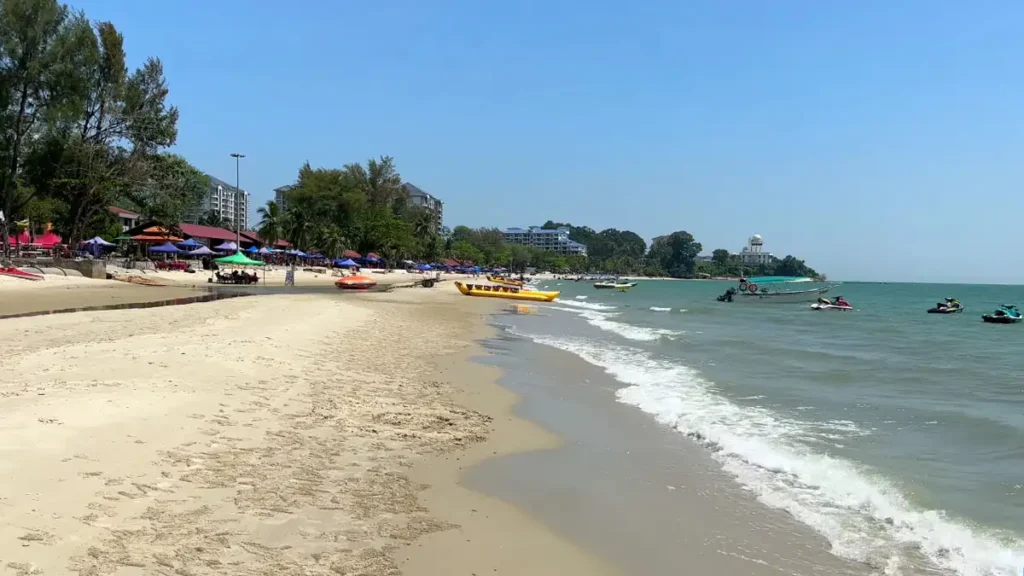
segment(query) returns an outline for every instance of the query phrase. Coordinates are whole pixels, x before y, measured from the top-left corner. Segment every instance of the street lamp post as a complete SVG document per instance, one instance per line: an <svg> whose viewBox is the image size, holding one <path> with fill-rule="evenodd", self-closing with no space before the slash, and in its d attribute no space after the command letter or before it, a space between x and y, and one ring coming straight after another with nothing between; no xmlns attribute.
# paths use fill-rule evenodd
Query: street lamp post
<svg viewBox="0 0 1024 576"><path fill-rule="evenodd" d="M239 217L240 213L239 198L240 189L239 174L239 167L240 159L245 157L245 154L233 153L230 156L236 159L236 187L234 197L235 214L233 218L236 230L236 250L240 250L240 230Z"/></svg>

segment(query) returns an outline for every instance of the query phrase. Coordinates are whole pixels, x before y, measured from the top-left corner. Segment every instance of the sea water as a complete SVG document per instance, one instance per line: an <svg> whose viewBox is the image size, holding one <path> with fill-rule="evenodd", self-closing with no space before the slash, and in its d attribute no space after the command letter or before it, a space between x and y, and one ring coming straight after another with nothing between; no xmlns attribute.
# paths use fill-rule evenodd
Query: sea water
<svg viewBox="0 0 1024 576"><path fill-rule="evenodd" d="M505 324L507 331L575 354L605 370L622 384L616 398L705 445L728 472L765 504L785 510L826 537L834 554L867 563L885 574L943 573L970 576L1017 576L1024 573L1024 325L984 325L979 317L1002 304L1024 303L1024 287L847 283L831 294L845 296L857 311L811 311L809 304L761 304L717 303L714 298L732 284L717 282L644 281L628 292L597 290L586 282L550 281L539 288L562 290L562 296L535 315L511 317ZM967 308L961 315L931 315L925 311L946 296L958 298Z"/></svg>

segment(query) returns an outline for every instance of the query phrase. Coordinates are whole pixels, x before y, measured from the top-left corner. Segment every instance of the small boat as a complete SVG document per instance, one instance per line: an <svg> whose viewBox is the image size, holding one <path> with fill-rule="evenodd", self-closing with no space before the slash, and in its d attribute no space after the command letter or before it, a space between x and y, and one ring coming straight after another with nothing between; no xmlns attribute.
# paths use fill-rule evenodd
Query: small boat
<svg viewBox="0 0 1024 576"><path fill-rule="evenodd" d="M721 301L729 302L788 303L814 302L835 286L829 285L805 289L798 289L804 284L814 283L815 279L804 277L771 276L767 277L742 278L736 288L731 288L717 299Z"/></svg>
<svg viewBox="0 0 1024 576"><path fill-rule="evenodd" d="M366 290L373 287L377 284L376 280L367 276L361 275L354 275L341 278L335 282L335 286L340 289L357 290Z"/></svg>
<svg viewBox="0 0 1024 576"><path fill-rule="evenodd" d="M963 312L964 308L960 302L953 298L946 298L944 302L937 303L935 307L927 310L927 313L932 314L954 314Z"/></svg>
<svg viewBox="0 0 1024 576"><path fill-rule="evenodd" d="M1019 323L1022 319L1021 312L1013 305L1003 305L992 313L984 315L982 317L983 322L989 323L1006 324Z"/></svg>
<svg viewBox="0 0 1024 576"><path fill-rule="evenodd" d="M509 286L521 287L525 285L523 281L488 275L487 280L493 283Z"/></svg>
<svg viewBox="0 0 1024 576"><path fill-rule="evenodd" d="M616 280L614 281L598 281L593 284L594 288L599 289L617 289L621 291L627 290L637 285L637 282L621 282Z"/></svg>
<svg viewBox="0 0 1024 576"><path fill-rule="evenodd" d="M524 290L520 288L508 286L476 285L472 284L466 285L459 282L454 282L457 289L464 295L470 296L498 298L516 300L524 300L538 302L551 302L561 293L557 291L547 292L528 290Z"/></svg>
<svg viewBox="0 0 1024 576"><path fill-rule="evenodd" d="M824 298L819 298L817 303L811 305L811 310L824 310L847 311L853 311L854 309L842 296L838 296L834 301Z"/></svg>

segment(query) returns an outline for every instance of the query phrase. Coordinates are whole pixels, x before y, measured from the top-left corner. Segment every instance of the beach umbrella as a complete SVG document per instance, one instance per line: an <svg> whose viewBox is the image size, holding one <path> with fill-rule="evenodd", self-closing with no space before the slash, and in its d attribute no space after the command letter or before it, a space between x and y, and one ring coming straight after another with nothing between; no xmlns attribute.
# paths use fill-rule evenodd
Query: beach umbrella
<svg viewBox="0 0 1024 576"><path fill-rule="evenodd" d="M205 246L200 245L200 247L187 253L188 255L193 256L199 256L214 255L217 253Z"/></svg>
<svg viewBox="0 0 1024 576"><path fill-rule="evenodd" d="M244 251L247 253L251 253L249 254L256 253L260 250L254 246L251 246Z"/></svg>
<svg viewBox="0 0 1024 576"><path fill-rule="evenodd" d="M213 248L215 250L227 252L228 251L234 252L238 250L237 245L233 242L225 242Z"/></svg>
<svg viewBox="0 0 1024 576"><path fill-rule="evenodd" d="M351 259L340 260L342 259L337 259L332 263L337 267L354 267L358 264Z"/></svg>
<svg viewBox="0 0 1024 576"><path fill-rule="evenodd" d="M265 266L264 262L251 259L241 252L234 253L236 254L216 259L213 261L219 264L224 264L244 266Z"/></svg>
<svg viewBox="0 0 1024 576"><path fill-rule="evenodd" d="M267 255L275 253L275 251L267 248L268 247L261 247L257 252L258 254Z"/></svg>
<svg viewBox="0 0 1024 576"><path fill-rule="evenodd" d="M149 248L149 252L168 254L173 254L181 252L176 246L170 242L160 245L154 246Z"/></svg>
<svg viewBox="0 0 1024 576"><path fill-rule="evenodd" d="M194 249L204 245L193 239L190 238L182 242L177 243L177 246L180 248Z"/></svg>

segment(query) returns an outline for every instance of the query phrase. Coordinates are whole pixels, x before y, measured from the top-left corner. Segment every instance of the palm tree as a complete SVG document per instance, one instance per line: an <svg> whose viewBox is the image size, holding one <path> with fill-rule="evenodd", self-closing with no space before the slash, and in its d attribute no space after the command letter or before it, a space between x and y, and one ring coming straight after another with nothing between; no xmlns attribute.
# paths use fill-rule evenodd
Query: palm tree
<svg viewBox="0 0 1024 576"><path fill-rule="evenodd" d="M348 242L346 237L340 228L332 224L328 224L317 229L314 243L321 253L330 258L334 258L340 256Z"/></svg>
<svg viewBox="0 0 1024 576"><path fill-rule="evenodd" d="M302 211L296 208L291 208L282 219L281 231L283 236L289 240L297 249L301 249L308 248L313 231L311 222Z"/></svg>
<svg viewBox="0 0 1024 576"><path fill-rule="evenodd" d="M208 211L199 219L198 224L208 226L222 228L227 225L227 221L218 212Z"/></svg>
<svg viewBox="0 0 1024 576"><path fill-rule="evenodd" d="M257 215L261 218L258 227L257 232L266 244L272 247L284 234L284 215L279 206L274 200L268 200L266 205L257 209Z"/></svg>

